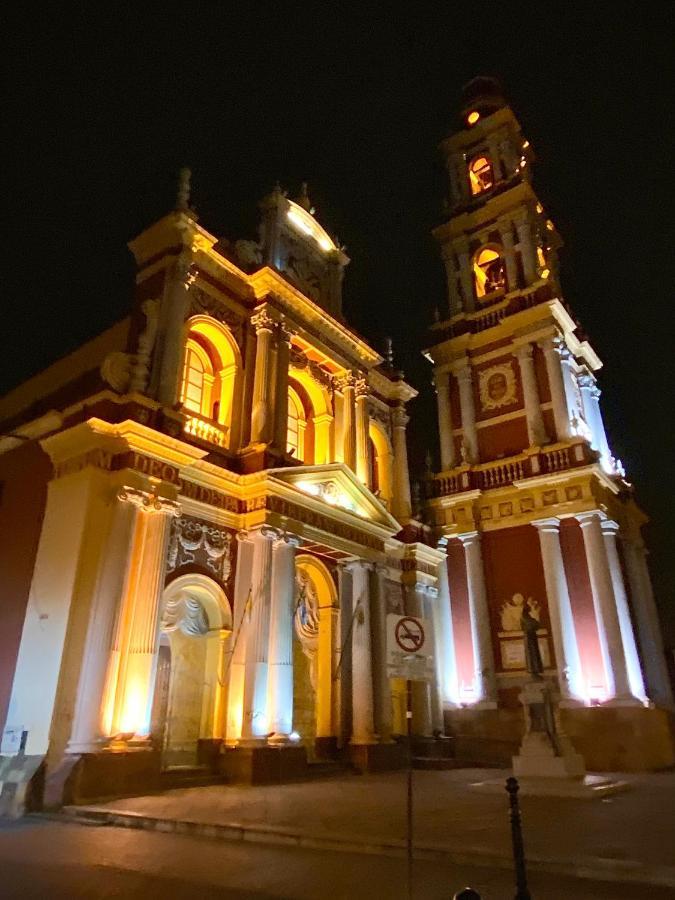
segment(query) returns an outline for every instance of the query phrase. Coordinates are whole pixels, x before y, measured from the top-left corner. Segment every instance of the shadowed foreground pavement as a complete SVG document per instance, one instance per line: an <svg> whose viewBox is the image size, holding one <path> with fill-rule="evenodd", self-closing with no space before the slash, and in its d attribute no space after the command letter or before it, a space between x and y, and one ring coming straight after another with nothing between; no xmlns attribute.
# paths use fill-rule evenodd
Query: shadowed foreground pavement
<svg viewBox="0 0 675 900"><path fill-rule="evenodd" d="M82 898L134 898L166 900L233 898L264 900L295 897L299 900L354 898L405 900L405 861L385 857L228 843L179 835L104 827L89 827L31 818L0 826L0 897L4 900L78 900ZM436 861L415 862L415 893L416 900L448 900L458 888L469 883L482 893L484 900L510 900L514 893L511 873L452 865ZM595 882L534 873L530 879L534 900L584 900L591 897L600 900L666 900L675 897L671 889Z"/></svg>

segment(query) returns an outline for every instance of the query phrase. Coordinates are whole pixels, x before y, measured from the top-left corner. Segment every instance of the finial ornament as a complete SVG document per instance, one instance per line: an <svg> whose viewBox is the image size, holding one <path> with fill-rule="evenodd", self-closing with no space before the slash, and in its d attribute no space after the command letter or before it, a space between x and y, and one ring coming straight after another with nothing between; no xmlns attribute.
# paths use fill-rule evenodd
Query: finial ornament
<svg viewBox="0 0 675 900"><path fill-rule="evenodd" d="M391 337L387 337L385 340L385 359L387 364L389 368L393 368L394 362L393 345L393 341Z"/></svg>
<svg viewBox="0 0 675 900"><path fill-rule="evenodd" d="M300 188L300 192L295 202L311 214L315 213L308 194L308 182L303 181Z"/></svg>
<svg viewBox="0 0 675 900"><path fill-rule="evenodd" d="M176 210L185 211L189 211L191 172L190 168L184 167L179 171L179 176L176 203Z"/></svg>

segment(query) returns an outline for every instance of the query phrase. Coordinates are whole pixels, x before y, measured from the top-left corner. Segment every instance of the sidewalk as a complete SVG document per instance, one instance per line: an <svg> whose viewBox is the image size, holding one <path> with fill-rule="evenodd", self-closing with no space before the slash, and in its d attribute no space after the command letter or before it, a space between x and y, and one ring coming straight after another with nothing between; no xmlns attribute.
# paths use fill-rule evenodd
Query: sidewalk
<svg viewBox="0 0 675 900"><path fill-rule="evenodd" d="M197 834L228 839L395 855L402 853L405 845L405 773L377 775L339 775L320 781L264 787L219 786L183 789L84 807L70 807L66 813L88 821L95 820L132 827ZM583 800L524 797L521 804L526 852L530 869L591 878L675 886L675 772L621 776L631 783L631 790L606 799ZM491 770L414 771L414 841L418 858L452 858L455 862L502 867L512 865L507 796L471 792L469 784L489 778L506 777L510 773Z"/></svg>

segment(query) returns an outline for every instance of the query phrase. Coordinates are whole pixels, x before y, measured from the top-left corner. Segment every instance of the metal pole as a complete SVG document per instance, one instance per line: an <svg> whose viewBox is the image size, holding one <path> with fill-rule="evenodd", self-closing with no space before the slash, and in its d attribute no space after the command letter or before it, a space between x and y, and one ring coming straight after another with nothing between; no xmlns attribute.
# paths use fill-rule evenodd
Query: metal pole
<svg viewBox="0 0 675 900"><path fill-rule="evenodd" d="M506 781L506 789L509 795L511 832L516 879L516 892L513 900L532 900L527 884L524 847L521 823L521 816L518 798L519 784L515 777L509 777Z"/></svg>
<svg viewBox="0 0 675 900"><path fill-rule="evenodd" d="M407 790L407 892L408 900L412 900L413 894L413 763L412 740L412 682L409 678L406 682L406 712L408 755Z"/></svg>

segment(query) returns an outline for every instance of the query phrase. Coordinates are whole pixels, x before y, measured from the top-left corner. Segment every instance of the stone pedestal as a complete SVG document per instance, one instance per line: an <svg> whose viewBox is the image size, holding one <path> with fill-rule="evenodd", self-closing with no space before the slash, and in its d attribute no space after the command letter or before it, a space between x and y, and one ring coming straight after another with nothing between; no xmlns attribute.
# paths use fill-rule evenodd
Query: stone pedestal
<svg viewBox="0 0 675 900"><path fill-rule="evenodd" d="M254 785L259 784L275 784L303 779L309 774L305 747L297 744L273 746L263 743L257 746L239 746L232 748L226 747L221 756L221 772L228 782Z"/></svg>
<svg viewBox="0 0 675 900"><path fill-rule="evenodd" d="M348 750L350 763L358 772L373 772L390 771L404 768L407 764L407 749L404 744L396 742L389 743L350 744Z"/></svg>
<svg viewBox="0 0 675 900"><path fill-rule="evenodd" d="M569 739L561 730L558 719L557 706L558 697L552 685L547 682L534 680L524 685L520 698L525 710L526 730L518 755L513 758L513 770L516 777L583 779L585 772L585 765L583 757L575 752Z"/></svg>

